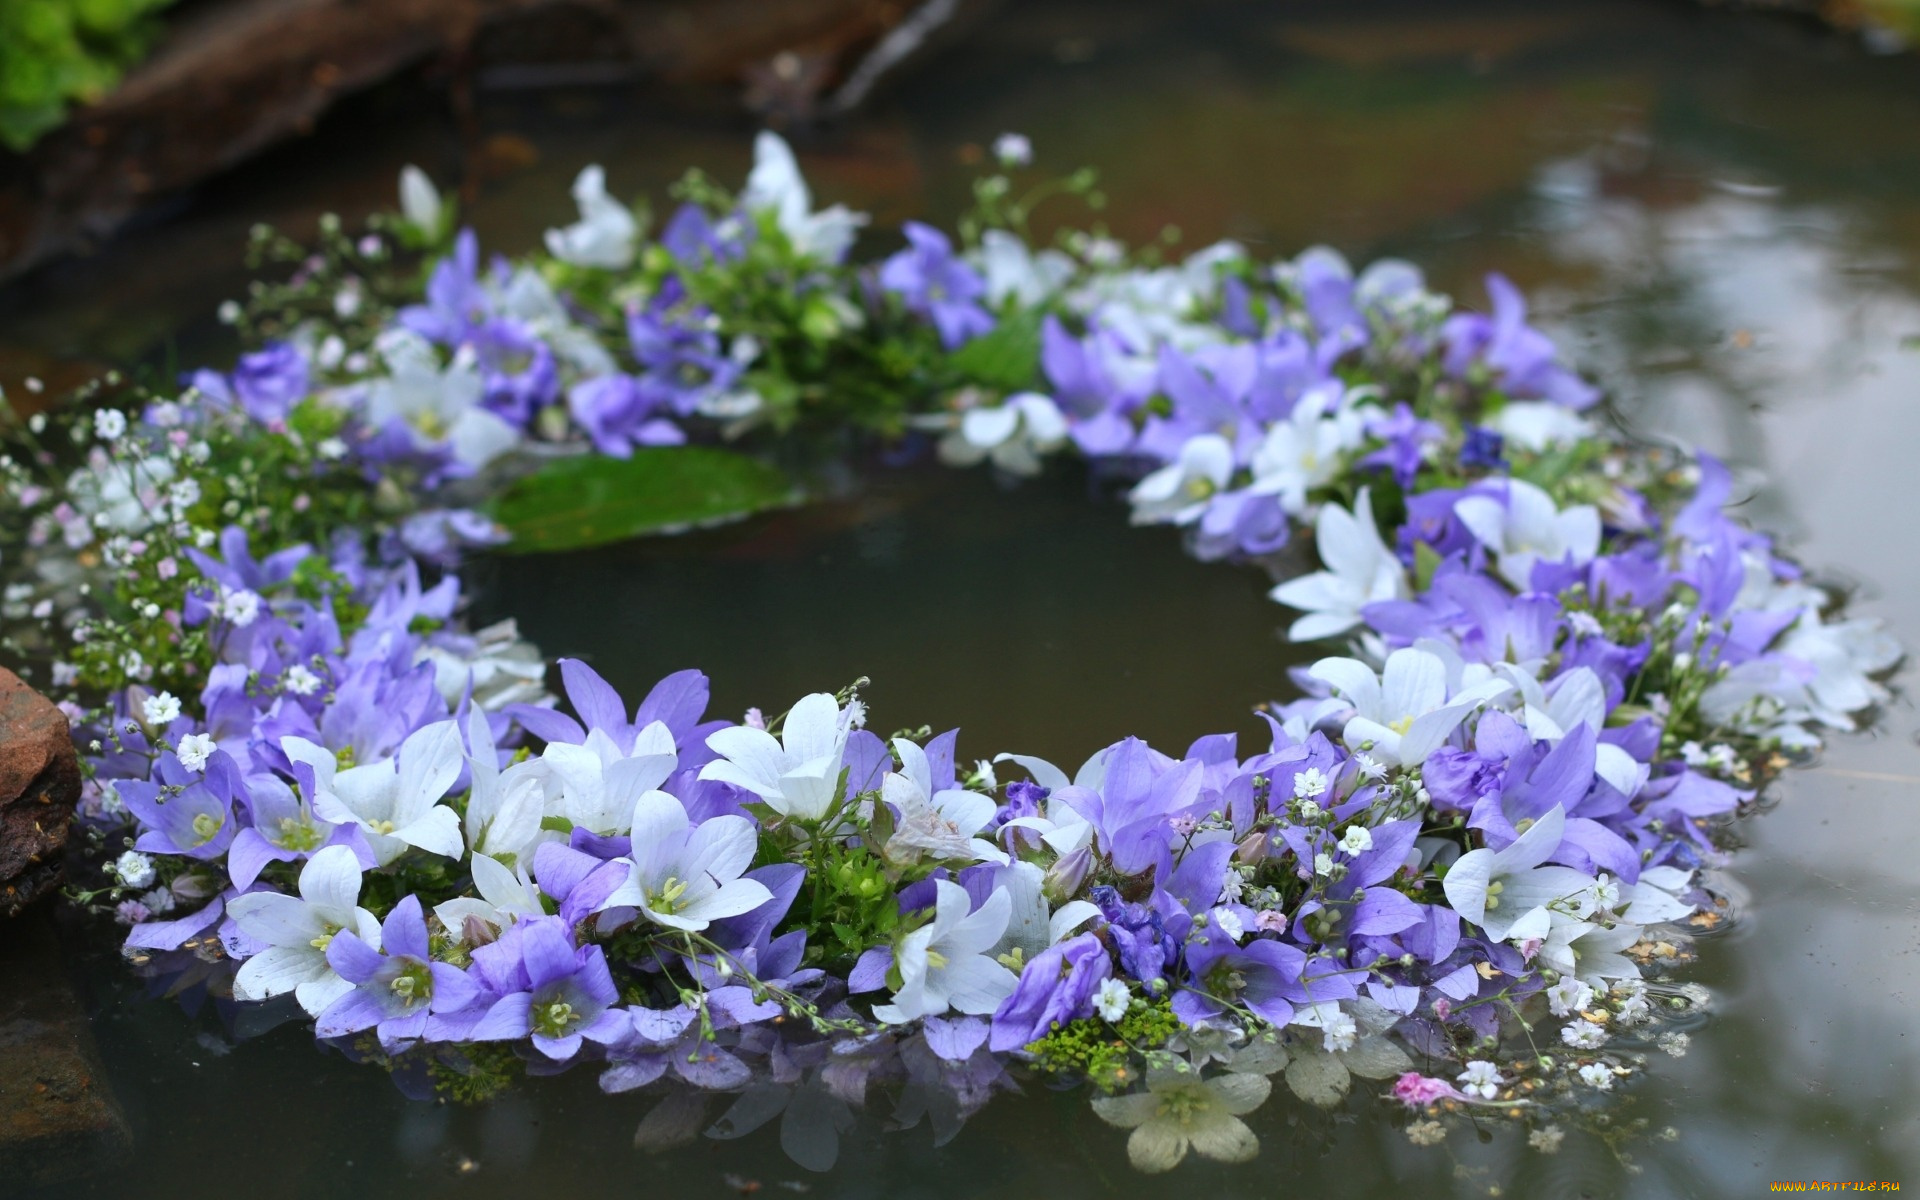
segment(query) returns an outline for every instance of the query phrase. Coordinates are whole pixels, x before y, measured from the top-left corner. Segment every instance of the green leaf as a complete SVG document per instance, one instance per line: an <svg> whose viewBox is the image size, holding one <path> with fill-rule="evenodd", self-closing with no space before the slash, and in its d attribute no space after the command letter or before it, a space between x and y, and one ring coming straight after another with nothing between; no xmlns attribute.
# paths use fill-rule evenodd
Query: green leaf
<svg viewBox="0 0 1920 1200"><path fill-rule="evenodd" d="M797 503L801 495L778 468L743 455L714 447L651 447L636 449L629 459L594 454L557 460L515 483L489 505L489 515L507 529L512 538L506 551L528 553L580 549L649 534L668 533L740 518L765 509Z"/></svg>
<svg viewBox="0 0 1920 1200"><path fill-rule="evenodd" d="M1006 392L1013 392L1033 387L1038 381L1041 350L1041 324L1037 313L1028 311L1002 318L994 330L963 345L949 357L949 365L970 382Z"/></svg>

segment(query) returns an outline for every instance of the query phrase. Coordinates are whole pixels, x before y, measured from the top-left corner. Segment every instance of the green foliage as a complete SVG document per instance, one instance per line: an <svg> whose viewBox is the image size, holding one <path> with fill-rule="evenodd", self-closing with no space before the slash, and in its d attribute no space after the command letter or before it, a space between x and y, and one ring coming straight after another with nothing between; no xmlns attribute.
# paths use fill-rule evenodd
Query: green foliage
<svg viewBox="0 0 1920 1200"><path fill-rule="evenodd" d="M1136 997L1120 1021L1112 1024L1096 1016L1074 1021L1027 1046L1037 1068L1048 1073L1082 1077L1108 1093L1123 1089L1139 1078L1138 1060L1149 1051L1160 1048L1181 1028L1168 1000L1149 1001Z"/></svg>
<svg viewBox="0 0 1920 1200"><path fill-rule="evenodd" d="M742 516L798 501L794 487L777 468L737 453L713 447L641 447L625 460L596 454L559 459L520 480L490 504L489 514L513 535L509 551L530 552L578 549L651 533L667 532Z"/></svg>
<svg viewBox="0 0 1920 1200"><path fill-rule="evenodd" d="M969 382L1006 392L1012 392L1032 388L1039 384L1041 345L1041 316L1036 310L1026 309L1004 317L994 330L963 345L950 356L948 366Z"/></svg>
<svg viewBox="0 0 1920 1200"><path fill-rule="evenodd" d="M905 930L896 894L899 884L879 857L863 846L826 843L818 869L810 870L794 912L807 915L809 954L828 964L850 961L872 946L887 944Z"/></svg>
<svg viewBox="0 0 1920 1200"><path fill-rule="evenodd" d="M136 63L148 48L158 27L150 16L174 0L7 0L0 4L0 143L22 153L63 120L69 102L94 102L112 88L124 70Z"/></svg>

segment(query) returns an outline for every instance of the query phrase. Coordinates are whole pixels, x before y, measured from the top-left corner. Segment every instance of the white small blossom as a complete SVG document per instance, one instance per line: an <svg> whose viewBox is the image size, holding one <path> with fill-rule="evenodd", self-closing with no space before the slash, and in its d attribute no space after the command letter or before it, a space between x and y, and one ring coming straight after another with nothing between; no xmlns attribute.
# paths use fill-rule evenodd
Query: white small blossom
<svg viewBox="0 0 1920 1200"><path fill-rule="evenodd" d="M175 752L183 766L194 771L203 771L208 759L217 746L210 735L202 733L187 735L181 738Z"/></svg>
<svg viewBox="0 0 1920 1200"><path fill-rule="evenodd" d="M849 700L845 711L848 721L852 728L864 728L867 722L868 708L864 702L855 697Z"/></svg>
<svg viewBox="0 0 1920 1200"><path fill-rule="evenodd" d="M1357 1023L1352 1016L1339 1009L1333 1009L1322 1016L1323 1047L1329 1054L1353 1049L1357 1041L1359 1032Z"/></svg>
<svg viewBox="0 0 1920 1200"><path fill-rule="evenodd" d="M1230 909L1222 907L1213 909L1211 913L1211 923L1235 942L1239 942L1245 933L1244 925L1238 916Z"/></svg>
<svg viewBox="0 0 1920 1200"><path fill-rule="evenodd" d="M1608 1066L1598 1063L1592 1063L1581 1066L1577 1073L1580 1079L1590 1086L1602 1091L1611 1090L1615 1077L1613 1071Z"/></svg>
<svg viewBox="0 0 1920 1200"><path fill-rule="evenodd" d="M288 692L302 696L312 695L318 690L321 684L320 678L304 665L296 664L286 670L282 678L282 687Z"/></svg>
<svg viewBox="0 0 1920 1200"><path fill-rule="evenodd" d="M252 624L259 616L262 600L258 594L246 589L233 590L223 587L213 607L216 616L239 628L244 628Z"/></svg>
<svg viewBox="0 0 1920 1200"><path fill-rule="evenodd" d="M128 850L114 861L113 870L125 886L136 889L149 887L155 880L154 864L148 856L135 850Z"/></svg>
<svg viewBox="0 0 1920 1200"><path fill-rule="evenodd" d="M180 701L169 692L163 692L147 697L142 705L147 725L158 728L167 726L180 717L182 711Z"/></svg>
<svg viewBox="0 0 1920 1200"><path fill-rule="evenodd" d="M183 512L198 502L202 496L202 489L197 480L190 477L175 481L169 488L169 497L175 509Z"/></svg>
<svg viewBox="0 0 1920 1200"><path fill-rule="evenodd" d="M975 764L974 771L975 779L979 787L990 789L997 787L999 782L991 762L986 759L978 759Z"/></svg>
<svg viewBox="0 0 1920 1200"><path fill-rule="evenodd" d="M1386 766L1369 754L1362 753L1355 756L1353 761L1362 778L1369 781L1377 781L1384 778L1388 772Z"/></svg>
<svg viewBox="0 0 1920 1200"><path fill-rule="evenodd" d="M337 437L329 437L320 441L315 448L318 455L322 458L330 460L337 460L345 457L348 451L348 446L343 440Z"/></svg>
<svg viewBox="0 0 1920 1200"><path fill-rule="evenodd" d="M1297 801L1297 808L1300 819L1305 822L1311 822L1317 820L1322 814L1322 810L1319 804L1309 798Z"/></svg>
<svg viewBox="0 0 1920 1200"><path fill-rule="evenodd" d="M1572 976L1566 976L1545 991L1553 1016L1565 1017L1576 1011L1587 1008L1592 1002L1595 993L1592 987Z"/></svg>
<svg viewBox="0 0 1920 1200"><path fill-rule="evenodd" d="M1024 167L1032 163L1033 153L1032 145L1029 138L1019 133L1008 132L1000 135L995 139L993 146L993 155L999 163L1007 167Z"/></svg>
<svg viewBox="0 0 1920 1200"><path fill-rule="evenodd" d="M1122 980L1110 977L1102 982L1094 997L1094 1005L1101 1018L1111 1024L1120 1021L1127 1013L1131 998L1128 987Z"/></svg>
<svg viewBox="0 0 1920 1200"><path fill-rule="evenodd" d="M1341 839L1340 848L1350 856L1356 856L1371 849L1373 845L1373 839L1370 830L1363 826L1356 825L1348 827Z"/></svg>
<svg viewBox="0 0 1920 1200"><path fill-rule="evenodd" d="M1462 1090L1468 1095L1490 1100L1495 1098L1503 1081L1494 1063L1484 1060L1471 1060L1466 1065L1466 1069L1456 1077L1463 1085Z"/></svg>
<svg viewBox="0 0 1920 1200"><path fill-rule="evenodd" d="M1686 1032L1674 1031L1661 1035L1657 1040L1657 1044L1661 1050L1673 1057L1677 1058L1685 1056L1690 1046L1690 1037Z"/></svg>
<svg viewBox="0 0 1920 1200"><path fill-rule="evenodd" d="M94 431L101 440L109 442L117 441L125 434L127 427L127 420L124 413L114 409L104 409L94 413Z"/></svg>
<svg viewBox="0 0 1920 1200"><path fill-rule="evenodd" d="M1293 791L1295 798L1308 799L1324 794L1327 790L1328 782L1324 774L1317 768L1310 767L1294 776Z"/></svg>
<svg viewBox="0 0 1920 1200"><path fill-rule="evenodd" d="M1611 911L1621 903L1621 895L1618 880L1603 872L1597 879L1590 890L1594 908L1601 911Z"/></svg>
<svg viewBox="0 0 1920 1200"><path fill-rule="evenodd" d="M1529 1145L1543 1154L1552 1154L1558 1151L1564 1139L1564 1130L1557 1126L1548 1126L1531 1131L1529 1135Z"/></svg>
<svg viewBox="0 0 1920 1200"><path fill-rule="evenodd" d="M1321 876L1330 876L1334 870L1334 860L1330 855L1323 852L1316 855L1314 861L1314 873Z"/></svg>
<svg viewBox="0 0 1920 1200"><path fill-rule="evenodd" d="M1607 1042L1608 1036L1606 1028L1585 1020L1576 1020L1563 1027L1561 1033L1561 1039L1566 1045L1579 1050L1589 1050L1596 1049Z"/></svg>
<svg viewBox="0 0 1920 1200"><path fill-rule="evenodd" d="M1567 614L1567 622L1573 632L1582 637L1598 637L1603 635L1604 629L1598 620L1588 613L1576 610Z"/></svg>
<svg viewBox="0 0 1920 1200"><path fill-rule="evenodd" d="M230 299L222 302L217 309L217 319L224 325L235 325L240 321L242 314L242 308L237 302Z"/></svg>

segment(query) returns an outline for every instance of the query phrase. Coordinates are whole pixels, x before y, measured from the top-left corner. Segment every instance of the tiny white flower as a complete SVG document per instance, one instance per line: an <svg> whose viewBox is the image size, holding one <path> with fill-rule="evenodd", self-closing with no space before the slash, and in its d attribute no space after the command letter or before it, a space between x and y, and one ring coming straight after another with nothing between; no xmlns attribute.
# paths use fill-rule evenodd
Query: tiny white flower
<svg viewBox="0 0 1920 1200"><path fill-rule="evenodd" d="M1673 1057L1685 1057L1690 1045L1690 1037L1686 1032L1674 1031L1662 1035L1657 1039L1657 1043L1661 1050Z"/></svg>
<svg viewBox="0 0 1920 1200"><path fill-rule="evenodd" d="M1585 1009L1592 1003L1595 993L1591 986L1572 976L1567 976L1546 990L1550 1010L1555 1017L1566 1017L1575 1011Z"/></svg>
<svg viewBox="0 0 1920 1200"><path fill-rule="evenodd" d="M1594 908L1601 911L1611 911L1621 903L1621 892L1618 880L1603 872L1596 880L1591 889Z"/></svg>
<svg viewBox="0 0 1920 1200"><path fill-rule="evenodd" d="M117 858L113 865L114 872L125 886L138 889L148 887L154 882L155 876L154 864L147 855L133 850L128 850Z"/></svg>
<svg viewBox="0 0 1920 1200"><path fill-rule="evenodd" d="M1585 1020L1576 1020L1563 1027L1561 1033L1562 1042L1575 1049L1582 1050L1596 1049L1608 1042L1608 1034L1604 1027Z"/></svg>
<svg viewBox="0 0 1920 1200"><path fill-rule="evenodd" d="M173 483L169 489L170 500L177 510L186 510L201 500L202 490L198 481L192 478L186 478Z"/></svg>
<svg viewBox="0 0 1920 1200"><path fill-rule="evenodd" d="M341 439L337 437L328 437L319 442L316 447L316 452L320 457L330 460L337 460L345 457L348 451L347 444Z"/></svg>
<svg viewBox="0 0 1920 1200"><path fill-rule="evenodd" d="M1348 856L1356 856L1372 848L1373 840L1370 830L1362 826L1355 825L1349 827L1341 838L1340 847Z"/></svg>
<svg viewBox="0 0 1920 1200"><path fill-rule="evenodd" d="M241 305L232 300L225 300L217 307L217 317L220 323L231 326L238 323L242 315Z"/></svg>
<svg viewBox="0 0 1920 1200"><path fill-rule="evenodd" d="M1245 934L1244 926L1239 917L1230 909L1222 907L1213 909L1210 915L1212 924L1237 944Z"/></svg>
<svg viewBox="0 0 1920 1200"><path fill-rule="evenodd" d="M1601 1091L1611 1090L1614 1082L1614 1072L1604 1064L1594 1063L1581 1066L1577 1073L1583 1082Z"/></svg>
<svg viewBox="0 0 1920 1200"><path fill-rule="evenodd" d="M94 413L94 427L96 435L103 441L116 441L125 434L127 426L125 414L115 409L105 409Z"/></svg>
<svg viewBox="0 0 1920 1200"><path fill-rule="evenodd" d="M849 700L846 710L847 718L852 728L864 728L867 720L868 708L864 702L855 697Z"/></svg>
<svg viewBox="0 0 1920 1200"><path fill-rule="evenodd" d="M143 706L144 714L147 724L154 727L165 727L181 716L181 702L169 692L164 691L145 699ZM135 657L134 652L129 652L129 657Z"/></svg>
<svg viewBox="0 0 1920 1200"><path fill-rule="evenodd" d="M1456 1077L1464 1085L1462 1090L1468 1095L1490 1100L1495 1098L1503 1081L1494 1063L1483 1060L1471 1060L1466 1065L1466 1069Z"/></svg>
<svg viewBox="0 0 1920 1200"><path fill-rule="evenodd" d="M249 589L232 590L223 586L214 606L215 615L239 628L244 628L250 625L258 618L262 603L261 597Z"/></svg>
<svg viewBox="0 0 1920 1200"><path fill-rule="evenodd" d="M1131 998L1127 985L1120 979L1111 977L1102 982L1094 998L1095 1007L1101 1018L1111 1024L1119 1021L1127 1014Z"/></svg>
<svg viewBox="0 0 1920 1200"><path fill-rule="evenodd" d="M1009 132L999 135L993 145L994 158L1005 167L1023 167L1032 163L1033 151L1030 139L1022 134Z"/></svg>
<svg viewBox="0 0 1920 1200"><path fill-rule="evenodd" d="M1575 634L1584 637L1598 637L1603 635L1604 631L1599 621L1587 612L1575 610L1567 615L1567 621L1570 628Z"/></svg>
<svg viewBox="0 0 1920 1200"><path fill-rule="evenodd" d="M1323 810L1314 800L1304 799L1297 802L1297 808L1302 821L1310 822L1318 819L1321 815Z"/></svg>
<svg viewBox="0 0 1920 1200"><path fill-rule="evenodd" d="M175 752L182 765L193 771L202 771L216 746L211 736L204 733L188 734L181 738Z"/></svg>
<svg viewBox="0 0 1920 1200"><path fill-rule="evenodd" d="M1355 756L1353 761L1362 778L1371 781L1377 781L1384 778L1387 773L1387 767L1382 763L1369 754L1362 753Z"/></svg>
<svg viewBox="0 0 1920 1200"><path fill-rule="evenodd" d="M1564 1130L1557 1126L1548 1126L1531 1131L1529 1135L1529 1145L1542 1153L1552 1154L1558 1151L1564 1139Z"/></svg>
<svg viewBox="0 0 1920 1200"><path fill-rule="evenodd" d="M1314 862L1314 870L1317 875L1330 876L1334 869L1334 861L1331 856L1325 853L1316 854Z"/></svg>
<svg viewBox="0 0 1920 1200"><path fill-rule="evenodd" d="M975 764L974 770L976 785L987 790L998 786L997 776L990 761L985 759L978 759Z"/></svg>
<svg viewBox="0 0 1920 1200"><path fill-rule="evenodd" d="M1295 775L1293 789L1295 797L1302 799L1316 797L1326 792L1328 783L1325 775L1317 768L1311 767Z"/></svg>
<svg viewBox="0 0 1920 1200"><path fill-rule="evenodd" d="M302 696L312 695L322 685L319 677L303 665L296 664L286 670L282 678L283 690Z"/></svg>
<svg viewBox="0 0 1920 1200"><path fill-rule="evenodd" d="M1329 1053L1351 1050L1356 1044L1358 1037L1358 1026L1353 1017L1341 1010L1334 1009L1322 1016L1323 1048Z"/></svg>

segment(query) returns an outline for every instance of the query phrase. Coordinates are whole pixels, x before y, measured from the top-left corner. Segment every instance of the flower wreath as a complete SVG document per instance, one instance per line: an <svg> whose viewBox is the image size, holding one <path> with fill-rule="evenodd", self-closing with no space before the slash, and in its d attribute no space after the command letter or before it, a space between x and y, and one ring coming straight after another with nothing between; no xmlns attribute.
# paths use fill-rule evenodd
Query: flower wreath
<svg viewBox="0 0 1920 1200"><path fill-rule="evenodd" d="M113 375L87 388L85 411L16 422L7 471L9 649L45 660L88 754L83 816L101 856L88 903L117 915L140 971L195 976L233 1002L297 1003L323 1042L388 1067L410 1092L482 1098L520 1075L591 1062L607 1092L671 1086L733 1093L767 1080L842 1109L900 1083L947 1089L960 1116L1035 1073L1083 1078L1143 1170L1257 1152L1242 1114L1266 1101L1277 1073L1306 1101L1336 1105L1359 1075L1426 1116L1476 1105L1524 1120L1550 1149L1558 1115L1631 1072L1665 1014L1705 999L1659 974L1720 907L1700 881L1717 825L1795 754L1877 702L1899 650L1724 511L1731 480L1721 464L1632 443L1591 418L1600 393L1565 366L1511 284L1491 277L1492 315L1458 311L1401 261L1354 272L1326 248L1270 265L1227 242L1176 260L1079 231L1034 250L1027 217L1045 194L1102 199L1086 173L1016 194L1031 148L1006 136L959 234L909 222L906 247L874 266L847 263L863 215L814 206L788 147L767 133L737 197L694 174L656 240L592 166L574 184L581 220L547 234L545 256L489 263L421 172L402 174L402 208L352 237L330 218L315 249L257 230L253 261L295 267L221 313L260 349L167 395ZM545 690L546 664L508 623L472 632L460 625L460 552L511 537L546 546L717 517L786 499L785 478L726 444L853 427L1019 476L1068 448L1130 480L1132 520L1180 527L1199 558L1264 561L1309 532L1323 569L1276 585L1296 640L1350 639L1295 677L1303 697L1265 710L1272 740L1244 757L1229 733L1168 754L1128 737L1071 770L1019 753L964 765L952 734L876 736L854 686L732 721L710 718L703 674L672 674L633 707L583 661L558 663L571 716ZM578 520L580 487L623 509L625 524ZM1508 1035L1553 1021L1551 1054Z"/></svg>

